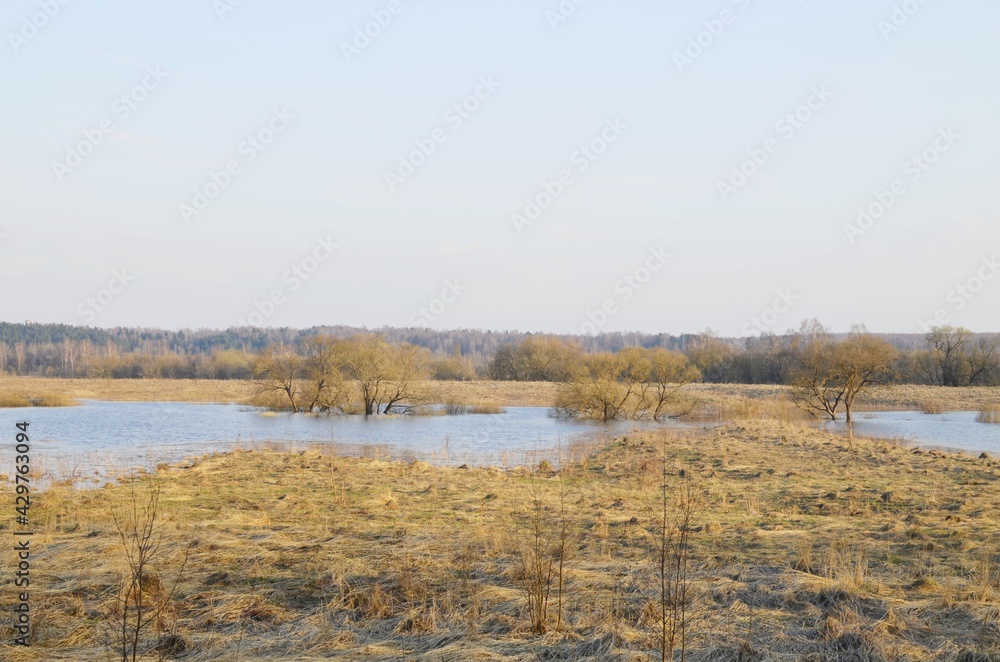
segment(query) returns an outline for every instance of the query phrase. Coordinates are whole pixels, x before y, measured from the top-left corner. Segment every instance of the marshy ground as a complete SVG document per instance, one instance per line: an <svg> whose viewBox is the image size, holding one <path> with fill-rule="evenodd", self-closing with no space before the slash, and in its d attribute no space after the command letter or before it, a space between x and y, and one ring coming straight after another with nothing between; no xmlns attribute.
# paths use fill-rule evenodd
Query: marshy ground
<svg viewBox="0 0 1000 662"><path fill-rule="evenodd" d="M793 421L754 416L708 429L648 431L621 436L608 446L565 449L561 470L545 465L522 469L458 468L342 457L330 446L297 451L274 447L209 457L140 478L137 491L159 485L162 541L147 599L165 607L144 641L166 643L164 659L205 660L419 659L438 660L658 660L655 531L661 484L694 486L695 499L687 655L690 660L1000 660L1000 493L996 487L1000 464L993 459L912 449L877 440L848 440ZM0 658L12 660L110 660L108 623L125 564L110 513L129 505L128 485L88 491L56 486L33 503L33 647L14 648L9 624L0 625ZM543 547L557 544L559 522L569 522L561 627L556 628L556 591L553 587L546 634L531 632L521 561L527 524L536 508L543 510ZM9 543L12 517L1 520ZM15 597L6 589L2 607L10 607Z"/></svg>

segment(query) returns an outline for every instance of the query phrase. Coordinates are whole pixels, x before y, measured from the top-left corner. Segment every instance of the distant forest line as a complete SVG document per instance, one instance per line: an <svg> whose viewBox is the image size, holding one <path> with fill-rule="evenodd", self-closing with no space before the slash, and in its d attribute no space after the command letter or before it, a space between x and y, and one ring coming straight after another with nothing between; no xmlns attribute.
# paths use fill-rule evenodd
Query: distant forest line
<svg viewBox="0 0 1000 662"><path fill-rule="evenodd" d="M723 338L709 331L693 334L604 333L593 337L504 331L458 330L441 331L422 328L384 328L375 330L344 326L329 326L306 329L244 327L224 330L168 330L141 328L105 329L65 325L0 323L0 374L38 376L125 379L153 378L184 379L253 379L259 357L274 347L295 350L317 336L345 338L374 333L392 345L411 345L426 351L427 378L445 380L565 381L573 363L588 354L617 353L627 348L664 349L681 353L700 371L702 381L709 383L786 384L792 380L797 334L769 334L747 338ZM897 351L888 383L1000 386L1000 334L976 334L962 328L942 327L925 334L870 334L891 344ZM802 325L816 327L814 319Z"/></svg>

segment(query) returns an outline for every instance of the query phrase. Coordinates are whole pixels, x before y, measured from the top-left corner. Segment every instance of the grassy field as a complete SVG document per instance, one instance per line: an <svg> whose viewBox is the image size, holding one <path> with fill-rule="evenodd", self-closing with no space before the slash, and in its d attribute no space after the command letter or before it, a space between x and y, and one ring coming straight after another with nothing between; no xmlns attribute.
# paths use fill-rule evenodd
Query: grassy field
<svg viewBox="0 0 1000 662"><path fill-rule="evenodd" d="M89 399L115 401L217 402L226 403L232 402L243 403L252 396L251 385L246 382L231 380L179 380L157 379L126 380L80 379L28 377L8 377L0 377L0 400L6 397L25 397L42 393L57 393L71 399Z"/></svg>
<svg viewBox="0 0 1000 662"><path fill-rule="evenodd" d="M856 405L856 411L888 411L921 410L932 404L943 411L977 411L987 408L992 404L1000 404L1000 387L964 387L950 388L935 386L911 385L895 385L875 388L863 394ZM787 401L790 397L791 390L788 386L761 385L692 384L684 388L682 393L699 401L702 407L708 409L719 406L728 407L741 400L749 400L770 402Z"/></svg>
<svg viewBox="0 0 1000 662"><path fill-rule="evenodd" d="M155 379L121 380L43 378L0 376L0 407L22 405L26 399L44 397L67 403L75 399L90 399L116 401L156 401L246 403L252 396L252 385L247 382L224 380L175 380ZM928 386L903 385L875 389L859 401L857 410L919 410L931 407L942 410L983 410L1000 404L1000 387L947 388ZM421 388L428 400L440 403L454 401L470 405L521 406L552 406L559 385L545 382L502 382L488 381L454 382L426 381ZM735 406L746 406L746 401L773 404L788 400L790 389L784 386L768 386L708 384L690 384L682 391L701 414L724 412Z"/></svg>
<svg viewBox="0 0 1000 662"><path fill-rule="evenodd" d="M748 420L703 430L642 432L620 437L605 446L568 448L559 472L546 465L532 469L458 468L340 457L330 447L296 452L276 447L203 458L185 467L164 468L139 482L139 495L151 484L159 486L162 543L143 591L147 602L165 607L143 641L159 640L174 651L164 659L205 660L558 660L658 660L657 517L663 474L671 488L690 484L694 498L686 654L690 660L957 660L972 662L1000 659L998 570L1000 534L999 463L991 459L914 450L861 439L854 444L795 422ZM9 618L0 623L0 658L7 660L108 659L109 618L125 564L111 515L130 506L128 486L81 492L57 486L37 501L31 513L35 526L32 563L33 648L12 648ZM534 548L551 551L565 540L562 624L557 629L556 584L552 584L546 634L531 632L523 563ZM12 557L11 517L4 519L4 568ZM7 585L1 598L5 611L14 601ZM669 513L676 515L678 502L670 496ZM540 546L532 547L538 521Z"/></svg>
<svg viewBox="0 0 1000 662"><path fill-rule="evenodd" d="M62 394L65 398L145 402L151 401L190 402L247 403L253 395L252 383L233 380L185 380L151 379L123 380L45 378L35 377L0 377L0 407L6 399L23 399L45 393ZM447 382L427 381L422 384L422 389L430 400L442 403L453 400L472 405L527 406L551 406L555 396L556 385L551 383L493 382Z"/></svg>

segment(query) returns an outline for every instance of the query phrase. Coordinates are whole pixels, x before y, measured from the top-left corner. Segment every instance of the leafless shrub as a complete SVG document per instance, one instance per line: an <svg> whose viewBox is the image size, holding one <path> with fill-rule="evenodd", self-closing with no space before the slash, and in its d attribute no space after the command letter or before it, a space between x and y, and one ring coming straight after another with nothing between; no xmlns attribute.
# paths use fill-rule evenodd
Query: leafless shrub
<svg viewBox="0 0 1000 662"><path fill-rule="evenodd" d="M555 549L553 550L557 565L557 622L556 629L561 631L563 622L563 607L565 587L566 564L572 553L577 536L576 526L569 510L569 486L563 478L559 484L559 506L558 529Z"/></svg>
<svg viewBox="0 0 1000 662"><path fill-rule="evenodd" d="M517 538L517 554L520 564L518 578L527 601L531 632L543 635L547 630L547 620L550 593L556 568L551 552L550 542L551 534L545 501L540 488L532 482L528 515L518 522L516 534Z"/></svg>
<svg viewBox="0 0 1000 662"><path fill-rule="evenodd" d="M158 485L149 485L143 493L138 492L133 478L125 503L111 509L111 519L116 532L126 567L108 612L114 657L124 662L134 662L144 656L148 648L153 648L160 658L172 651L176 651L181 640L173 633L152 645L147 640L149 630L164 632L165 619L178 583L183 576L191 546L187 547L173 585L168 592L156 568L160 555L162 542Z"/></svg>
<svg viewBox="0 0 1000 662"><path fill-rule="evenodd" d="M450 400L444 404L444 411L446 415L464 415L470 413L471 409L469 406L458 402L454 400Z"/></svg>
<svg viewBox="0 0 1000 662"><path fill-rule="evenodd" d="M656 568L658 613L656 619L659 629L657 636L663 662L674 659L675 652L679 651L682 662L687 659L688 610L690 602L690 562L691 538L695 525L698 497L696 489L689 475L683 476L675 488L670 485L669 467L666 454L666 441L661 452L661 483L658 489L656 507L649 531L653 541Z"/></svg>
<svg viewBox="0 0 1000 662"><path fill-rule="evenodd" d="M569 506L569 489L565 481L560 481L556 507L552 507L550 497L535 479L528 485L529 501L528 513L515 518L516 555L518 560L516 575L519 584L526 597L531 631L536 634L543 634L548 631L550 599L553 587L556 587L557 615L556 628L562 628L566 572L576 529Z"/></svg>

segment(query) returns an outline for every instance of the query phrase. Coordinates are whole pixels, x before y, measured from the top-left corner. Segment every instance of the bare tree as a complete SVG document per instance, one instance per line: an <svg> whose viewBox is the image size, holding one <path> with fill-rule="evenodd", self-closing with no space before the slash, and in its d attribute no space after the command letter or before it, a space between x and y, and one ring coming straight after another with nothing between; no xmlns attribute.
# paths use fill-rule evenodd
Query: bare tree
<svg viewBox="0 0 1000 662"><path fill-rule="evenodd" d="M486 369L486 376L491 380L501 381L514 379L517 372L515 352L515 347L512 345L506 345L497 349L492 359Z"/></svg>
<svg viewBox="0 0 1000 662"><path fill-rule="evenodd" d="M297 353L289 348L269 348L257 360L255 367L255 401L260 405L297 412L314 412L374 415L405 409L419 402L418 385L426 376L426 350L409 345L392 346L373 334L341 340L324 335L311 337L302 342Z"/></svg>
<svg viewBox="0 0 1000 662"><path fill-rule="evenodd" d="M796 364L791 373L792 396L795 404L813 415L825 415L834 421L844 395L844 387L837 379L835 363L836 344L826 329L815 320L808 320L803 323L799 332L793 339L793 349L796 360Z"/></svg>
<svg viewBox="0 0 1000 662"><path fill-rule="evenodd" d="M640 384L635 381L634 373L629 374L629 362L620 355L604 353L590 356L586 362L586 372L563 387L557 396L555 408L560 415L567 417L592 419L606 421L629 417L626 405ZM625 381L621 380L624 373Z"/></svg>
<svg viewBox="0 0 1000 662"><path fill-rule="evenodd" d="M553 551L557 565L557 620L556 629L561 631L563 620L563 607L565 587L565 576L567 563L571 557L577 537L576 526L569 508L568 500L570 496L569 485L565 476L561 474L559 480L559 510L557 538Z"/></svg>
<svg viewBox="0 0 1000 662"><path fill-rule="evenodd" d="M23 342L19 342L14 344L14 350L16 365L16 374L20 375L24 375L25 373L27 354L27 345Z"/></svg>
<svg viewBox="0 0 1000 662"><path fill-rule="evenodd" d="M405 345L397 347L390 348L391 366L390 377L385 390L385 404L382 411L387 414L394 408L404 407L418 402L419 398L417 393L416 382L426 377L427 363L424 350L411 345Z"/></svg>
<svg viewBox="0 0 1000 662"><path fill-rule="evenodd" d="M76 377L76 363L81 354L80 342L65 338L62 342L62 351L63 373L70 377Z"/></svg>
<svg viewBox="0 0 1000 662"><path fill-rule="evenodd" d="M649 419L659 420L667 413L666 407L682 387L698 378L699 373L683 355L663 349L627 348L615 354L605 353L590 355L585 360L585 369L558 392L555 408L560 416L607 421L618 419Z"/></svg>
<svg viewBox="0 0 1000 662"><path fill-rule="evenodd" d="M885 340L873 336L862 330L853 334L837 346L835 360L836 380L843 385L843 401L848 424L852 424L852 410L857 397L871 386L885 383L891 378L894 364L898 354L895 348Z"/></svg>
<svg viewBox="0 0 1000 662"><path fill-rule="evenodd" d="M78 343L79 357L82 367L82 371L85 376L89 376L92 360L96 353L96 348L93 343L88 340L83 340Z"/></svg>
<svg viewBox="0 0 1000 662"><path fill-rule="evenodd" d="M531 336L514 345L509 345L499 348L487 369L487 374L491 379L500 380L563 382L571 378L579 363L580 350L578 346L556 338L544 336L539 337Z"/></svg>
<svg viewBox="0 0 1000 662"><path fill-rule="evenodd" d="M941 326L932 328L926 337L927 341L931 346L937 370L937 379L939 384L953 387L967 384L969 378L966 348L972 337L972 332L964 327Z"/></svg>
<svg viewBox="0 0 1000 662"><path fill-rule="evenodd" d="M891 344L870 334L862 327L858 327L844 340L837 342L820 326L814 322L804 326L795 340L798 364L793 374L793 399L799 406L813 414L822 414L835 421L839 408L843 404L848 425L852 423L854 405L858 397L871 386L887 382L891 377L898 352Z"/></svg>
<svg viewBox="0 0 1000 662"><path fill-rule="evenodd" d="M536 634L544 634L548 628L548 609L553 580L557 573L557 565L548 510L542 489L538 484L532 481L528 488L530 501L528 515L516 517L515 538L517 542L517 557L519 561L518 578L526 598L531 631Z"/></svg>
<svg viewBox="0 0 1000 662"><path fill-rule="evenodd" d="M254 401L262 405L296 412L300 411L301 380L304 376L305 371L301 357L288 348L268 348L258 359L255 368L255 388Z"/></svg>
<svg viewBox="0 0 1000 662"><path fill-rule="evenodd" d="M701 375L700 371L688 361L684 355L661 348L657 348L649 351L650 369L648 392L650 417L657 421L667 414L666 407L674 398L683 387L700 379Z"/></svg>
<svg viewBox="0 0 1000 662"><path fill-rule="evenodd" d="M171 589L166 590L155 567L160 553L161 541L159 499L160 491L158 486L150 485L144 495L136 491L135 481L131 479L127 501L123 505L112 509L111 516L126 564L126 568L111 609L113 638L116 657L123 662L135 662L141 658L147 631L158 624L171 601L177 586L183 575L191 549L190 545L186 548L182 562Z"/></svg>
<svg viewBox="0 0 1000 662"><path fill-rule="evenodd" d="M349 357L346 363L347 374L359 384L364 416L379 414L379 405L384 399L390 376L391 360L386 343L374 335L353 338Z"/></svg>
<svg viewBox="0 0 1000 662"><path fill-rule="evenodd" d="M979 337L968 354L969 374L969 384L995 384L1000 372L1000 343L996 337Z"/></svg>
<svg viewBox="0 0 1000 662"><path fill-rule="evenodd" d="M691 340L684 351L692 363L704 377L705 381L714 383L726 381L726 365L733 357L733 348L718 337L712 329L706 329Z"/></svg>
<svg viewBox="0 0 1000 662"><path fill-rule="evenodd" d="M347 348L345 342L325 335L317 335L303 342L303 361L301 376L304 383L302 390L303 411L318 411L323 412L350 411L352 394L350 385L343 373L343 366L346 360Z"/></svg>
<svg viewBox="0 0 1000 662"><path fill-rule="evenodd" d="M697 493L689 477L684 477L675 490L671 490L666 451L666 440L664 439L661 455L661 481L657 495L656 508L650 532L654 544L657 582L659 639L662 661L673 660L675 653L679 648L681 661L686 660L688 620L688 608L690 601L690 566L691 536L694 530L697 511Z"/></svg>

